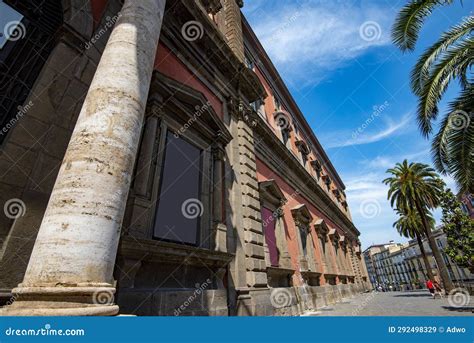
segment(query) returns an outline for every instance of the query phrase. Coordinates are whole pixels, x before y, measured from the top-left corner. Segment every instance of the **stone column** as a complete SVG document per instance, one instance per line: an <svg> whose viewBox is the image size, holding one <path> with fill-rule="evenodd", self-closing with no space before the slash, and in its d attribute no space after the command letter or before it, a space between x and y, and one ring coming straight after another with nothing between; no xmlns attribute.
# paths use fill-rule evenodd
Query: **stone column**
<svg viewBox="0 0 474 343"><path fill-rule="evenodd" d="M150 85L166 0L126 0L116 25L110 37L90 87L74 130L47 207L23 282L13 292L18 300L2 311L2 315L115 315L118 311L118 306L114 305L113 296L115 291L113 273L120 233Z"/></svg>

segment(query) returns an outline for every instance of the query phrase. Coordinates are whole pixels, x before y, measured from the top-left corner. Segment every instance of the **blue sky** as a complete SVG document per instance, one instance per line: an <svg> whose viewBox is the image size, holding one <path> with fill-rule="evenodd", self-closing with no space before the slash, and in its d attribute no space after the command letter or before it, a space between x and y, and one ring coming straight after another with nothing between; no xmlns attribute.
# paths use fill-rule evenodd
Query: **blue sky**
<svg viewBox="0 0 474 343"><path fill-rule="evenodd" d="M380 182L386 177L385 170L403 159L431 164L430 142L420 136L415 119L417 100L411 92L408 81L411 69L422 51L430 44L437 40L442 32L468 15L473 15L474 0L456 1L454 5L437 9L424 26L415 52L403 55L390 43L390 29L397 13L407 1L371 0L246 0L243 11L288 86L294 97L345 183L348 200L354 222L361 232L362 248L374 243L383 243L390 240L404 241L392 227L396 217L386 198L387 188ZM442 113L449 101L456 94L457 86L453 86L447 91L441 106ZM445 178L448 186L455 187L450 177ZM434 215L439 222L440 214L438 210Z"/></svg>

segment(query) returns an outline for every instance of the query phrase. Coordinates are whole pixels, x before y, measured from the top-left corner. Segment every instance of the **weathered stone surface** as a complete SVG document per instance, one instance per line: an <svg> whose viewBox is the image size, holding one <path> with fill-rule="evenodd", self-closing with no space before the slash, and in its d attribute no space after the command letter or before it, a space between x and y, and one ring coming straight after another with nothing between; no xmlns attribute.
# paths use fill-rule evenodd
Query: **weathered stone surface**
<svg viewBox="0 0 474 343"><path fill-rule="evenodd" d="M14 292L39 296L48 293L63 294L67 303L69 291L75 289L79 292L90 292L91 302L95 287L110 287L113 283L112 275L118 243L121 223L124 211L144 114L166 0L154 0L139 2L126 0L121 15L105 49L84 103L65 156L40 229L23 282ZM19 300L3 312L10 313L23 306ZM52 312L39 308L30 310L40 315ZM115 306L108 306L103 312L108 314L119 309ZM58 292L56 284L70 286ZM34 122L30 120L30 130L41 130L31 126ZM101 311L102 306L97 306L92 312ZM110 156L114 156L114 164L109 164ZM70 313L65 303L66 308L58 312ZM88 308L77 312L92 310ZM58 98L54 103L60 103Z"/></svg>

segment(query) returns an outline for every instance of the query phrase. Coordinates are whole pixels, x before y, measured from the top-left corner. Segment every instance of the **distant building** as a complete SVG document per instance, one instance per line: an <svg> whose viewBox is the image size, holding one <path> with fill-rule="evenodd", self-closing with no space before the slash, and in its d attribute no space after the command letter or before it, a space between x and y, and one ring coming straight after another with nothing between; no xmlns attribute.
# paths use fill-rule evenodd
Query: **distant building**
<svg viewBox="0 0 474 343"><path fill-rule="evenodd" d="M463 211L467 214L472 218L474 218L474 198L473 194L464 193L460 198L461 204Z"/></svg>
<svg viewBox="0 0 474 343"><path fill-rule="evenodd" d="M371 284L374 286L381 283L386 271L385 267L381 261L382 257L382 253L390 249L396 248L396 247L402 245L391 241L388 243L372 245L368 248L363 253L367 269Z"/></svg>
<svg viewBox="0 0 474 343"><path fill-rule="evenodd" d="M385 244L372 245L363 252L371 284L374 288L380 285L386 290L391 289L396 290L422 288L427 280L427 272L420 249L416 240L412 240L404 244L392 242ZM451 279L455 284L463 285L474 281L474 275L466 269L460 268L450 260L444 252L447 242L446 234L439 229L433 232L436 242L440 250L447 267L448 272ZM436 277L437 274L437 268L435 260L427 240L423 238L423 245L429 261L432 272Z"/></svg>

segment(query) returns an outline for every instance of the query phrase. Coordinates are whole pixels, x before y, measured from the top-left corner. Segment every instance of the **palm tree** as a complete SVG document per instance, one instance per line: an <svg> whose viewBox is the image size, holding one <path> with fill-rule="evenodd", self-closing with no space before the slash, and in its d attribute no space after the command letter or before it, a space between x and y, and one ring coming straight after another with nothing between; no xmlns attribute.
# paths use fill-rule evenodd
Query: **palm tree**
<svg viewBox="0 0 474 343"><path fill-rule="evenodd" d="M397 230L401 236L412 239L416 238L427 272L428 277L430 280L434 280L434 276L432 272L431 265L429 262L422 240L424 236L424 232L422 226L421 219L417 212L410 210L409 212L405 213L401 211L397 211L397 213L400 217L393 225ZM427 216L430 227L434 227L435 220L427 210Z"/></svg>
<svg viewBox="0 0 474 343"><path fill-rule="evenodd" d="M388 170L386 172L393 175L382 182L389 186L388 197L390 200L392 208L396 208L399 211L407 213L411 210L416 211L420 218L424 232L427 238L438 267L440 276L444 284L445 288L448 292L453 289L453 285L449 277L445 263L441 255L432 233L432 229L429 224L429 220L426 212L439 206L441 195L444 189L444 183L433 169L427 165L419 163L408 163L406 159L401 163L397 163L395 167Z"/></svg>
<svg viewBox="0 0 474 343"><path fill-rule="evenodd" d="M439 113L438 105L450 83L456 80L460 82L461 88L460 96L450 104L449 110L442 119L439 130L435 137L432 147L432 152L436 168L443 174L451 174L457 182L461 192L474 192L474 160L472 156L474 152L474 82L470 70L474 62L474 16L469 15L462 19L461 23L452 27L441 36L439 40L424 52L413 69L411 76L411 88L419 99L417 114L419 125L423 135L427 138L433 131L432 125ZM452 4L454 0L411 0L399 13L392 29L392 40L397 47L404 52L414 50L421 29L426 18L438 7Z"/></svg>

